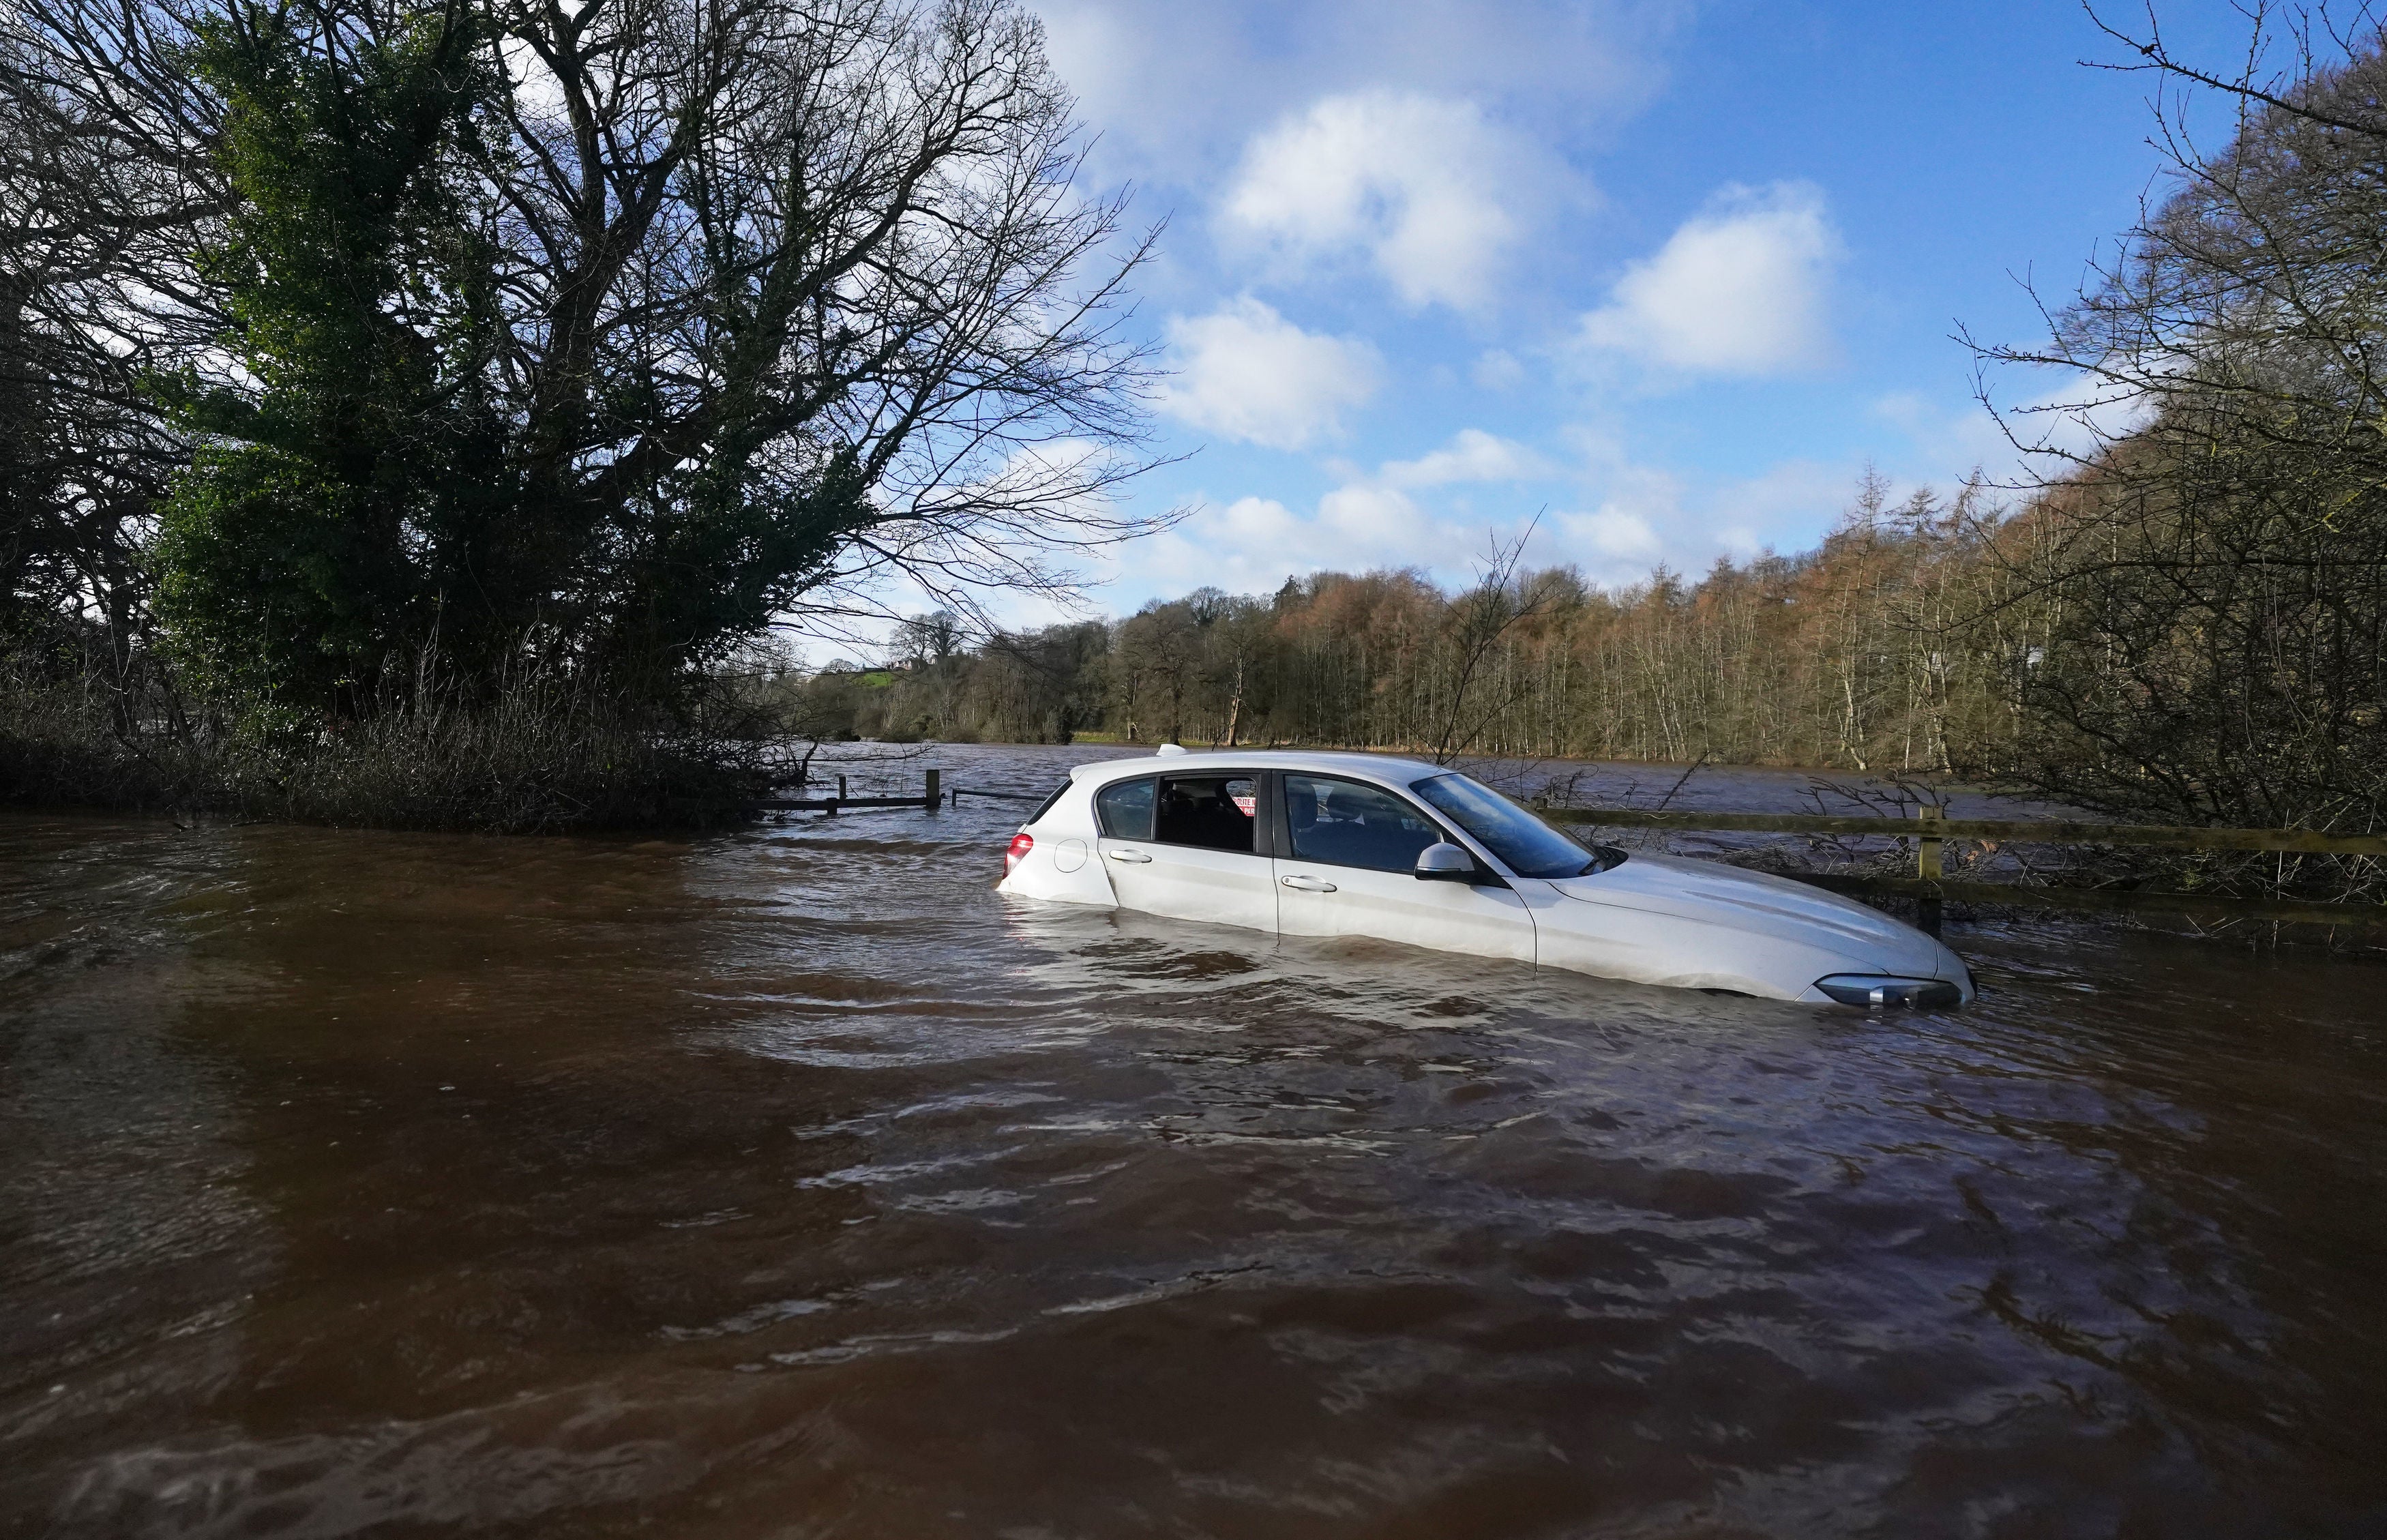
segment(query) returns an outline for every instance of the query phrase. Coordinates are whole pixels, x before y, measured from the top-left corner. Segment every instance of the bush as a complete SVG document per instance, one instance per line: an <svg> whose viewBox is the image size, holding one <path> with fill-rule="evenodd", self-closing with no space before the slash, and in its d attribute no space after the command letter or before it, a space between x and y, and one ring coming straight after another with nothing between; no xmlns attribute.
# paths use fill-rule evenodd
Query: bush
<svg viewBox="0 0 2387 1540"><path fill-rule="evenodd" d="M0 802L21 806L75 806L130 812L199 814L348 826L524 833L600 828L716 827L739 820L772 782L768 737L734 703L714 701L677 713L631 708L571 682L524 675L475 692L417 670L403 692L359 722L304 726L263 709L196 717L163 686L126 695L22 649L0 663Z"/></svg>

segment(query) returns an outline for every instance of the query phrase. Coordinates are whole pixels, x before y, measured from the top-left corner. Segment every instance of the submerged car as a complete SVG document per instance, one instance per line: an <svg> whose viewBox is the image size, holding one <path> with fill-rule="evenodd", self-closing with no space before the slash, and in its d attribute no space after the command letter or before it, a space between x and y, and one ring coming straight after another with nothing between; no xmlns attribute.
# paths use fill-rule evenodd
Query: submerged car
<svg viewBox="0 0 2387 1540"><path fill-rule="evenodd" d="M1012 839L1000 891L1023 898L1117 908L1294 936L1358 936L1636 982L1822 1004L1953 1005L1971 1001L1975 986L1962 960L1933 938L1866 906L1794 881L1711 863L1585 846L1470 776L1427 764L1370 754L1234 751L1192 752L1169 744L1153 757L1080 764Z"/></svg>

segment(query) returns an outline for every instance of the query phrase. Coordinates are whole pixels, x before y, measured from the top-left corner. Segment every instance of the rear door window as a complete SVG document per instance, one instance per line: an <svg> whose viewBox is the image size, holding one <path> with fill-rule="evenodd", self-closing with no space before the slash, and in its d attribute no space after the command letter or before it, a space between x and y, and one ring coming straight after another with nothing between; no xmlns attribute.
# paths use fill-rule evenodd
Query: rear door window
<svg viewBox="0 0 2387 1540"><path fill-rule="evenodd" d="M1164 776L1160 781L1153 837L1158 842L1246 853L1256 852L1257 779L1255 776L1231 774L1197 776Z"/></svg>
<svg viewBox="0 0 2387 1540"><path fill-rule="evenodd" d="M1094 798L1101 834L1113 839L1153 839L1156 782L1149 778L1118 782L1105 788Z"/></svg>
<svg viewBox="0 0 2387 1540"><path fill-rule="evenodd" d="M1285 813L1295 858L1321 864L1391 872L1412 872L1419 852L1444 839L1443 829L1406 800L1380 789L1336 778L1289 774L1282 780Z"/></svg>

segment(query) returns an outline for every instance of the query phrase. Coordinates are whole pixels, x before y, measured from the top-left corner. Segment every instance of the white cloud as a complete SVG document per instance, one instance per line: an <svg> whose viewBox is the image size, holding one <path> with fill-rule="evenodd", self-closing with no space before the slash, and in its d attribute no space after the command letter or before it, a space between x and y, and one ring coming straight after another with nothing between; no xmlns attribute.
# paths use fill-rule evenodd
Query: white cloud
<svg viewBox="0 0 2387 1540"><path fill-rule="evenodd" d="M1246 496L1227 503L1203 502L1182 524L1121 551L1130 564L1119 598L1122 612L1149 597L1174 598L1206 584L1239 593L1268 593L1292 575L1329 569L1354 571L1414 562L1419 537L1417 511L1401 497L1345 488L1328 493L1316 511L1300 514L1275 499Z"/></svg>
<svg viewBox="0 0 2387 1540"><path fill-rule="evenodd" d="M1871 404L1871 415L1899 431L1908 440L1908 451L1898 458L1941 469L1945 480L1954 482L1977 468L1996 481L2012 482L2023 473L2024 459L2001 430L1998 421L1977 401L1934 398L1914 391L1898 391L1879 398Z"/></svg>
<svg viewBox="0 0 2387 1540"><path fill-rule="evenodd" d="M1522 183L1552 177L1546 158L1487 120L1473 105L1411 93L1371 90L1326 98L1253 140L1222 206L1221 222L1231 243L1256 246L1302 265L1366 254L1407 304L1477 308L1489 299L1508 252L1524 233Z"/></svg>
<svg viewBox="0 0 2387 1540"><path fill-rule="evenodd" d="M1379 469L1378 479L1390 486L1401 487L1433 486L1462 482L1497 482L1524 480L1546 473L1542 460L1525 447L1478 429L1460 430L1449 445L1413 461L1387 462Z"/></svg>
<svg viewBox="0 0 2387 1540"><path fill-rule="evenodd" d="M1770 545L1778 550L1807 549L1849 505L1864 467L1854 463L1825 463L1801 458L1776 462L1757 475L1726 482L1713 487L1705 499L1704 520L1713 551L1746 561Z"/></svg>
<svg viewBox="0 0 2387 1540"><path fill-rule="evenodd" d="M1521 361L1510 352L1501 349L1490 349L1480 355L1471 368L1471 379L1482 389L1496 392L1507 392L1525 383L1526 372Z"/></svg>
<svg viewBox="0 0 2387 1540"><path fill-rule="evenodd" d="M1610 503L1590 513L1562 515L1556 523L1564 537L1581 541L1601 558L1647 565L1663 550L1663 543L1645 515Z"/></svg>
<svg viewBox="0 0 2387 1540"><path fill-rule="evenodd" d="M1253 125L1325 95L1373 89L1408 89L1497 104L1505 120L1531 123L1537 137L1555 143L1591 141L1664 89L1667 44L1693 14L1680 0L1309 0L1290 7L1274 0L1209 0L1192 6L1163 0L1029 0L1045 25L1048 54L1102 137L1095 150L1102 175L1189 189L1206 187L1243 147Z"/></svg>
<svg viewBox="0 0 2387 1540"><path fill-rule="evenodd" d="M2000 400L1994 413L1977 400L1936 400L1915 391L1894 392L1872 403L1873 415L1901 431L1910 442L1907 459L1923 478L1951 487L1977 472L1993 486L2015 492L2068 474L2078 458L2093 456L2103 447L2143 427L2153 415L2153 404L2140 395L2090 377L2075 375L2065 384L2050 385L2040 372L2014 371L1997 383L2033 385L2011 405Z"/></svg>
<svg viewBox="0 0 2387 1540"><path fill-rule="evenodd" d="M1421 507L1420 496L1432 489L1469 483L1507 482L1550 473L1542 458L1522 445L1471 428L1457 434L1448 444L1414 460L1383 462L1371 473L1347 464L1335 467L1342 483L1323 493L1311 511L1298 513L1275 499L1246 496L1223 505L1203 499L1183 524L1119 551L1133 600L1153 594L1172 596L1206 583L1242 592L1267 592L1291 575L1326 570L1355 572L1415 566L1440 574L1446 581L1466 581L1471 556L1484 549L1485 523L1457 506ZM1522 520L1511 517L1497 520L1513 536Z"/></svg>
<svg viewBox="0 0 2387 1540"><path fill-rule="evenodd" d="M1177 540L1181 546L1171 563L1195 583L1212 583L1232 587L1219 574L1245 575L1242 592L1272 587L1289 574L1337 566L1359 568L1412 560L1408 554L1434 534L1415 505L1399 491L1357 485L1325 493L1314 516L1298 515L1276 499L1246 496L1220 508L1207 504L1162 541Z"/></svg>
<svg viewBox="0 0 2387 1540"><path fill-rule="evenodd" d="M1842 251L1819 190L1808 183L1780 183L1762 191L1735 186L1724 189L1706 211L1681 226L1655 256L1631 265L1613 288L1610 305L1585 317L1581 337L1591 347L1618 350L1663 368L1699 373L1760 377L1795 372L1826 362L1833 349L1825 314L1829 276Z"/></svg>
<svg viewBox="0 0 2387 1540"><path fill-rule="evenodd" d="M1366 404L1379 386L1382 361L1368 343L1305 332L1257 299L1244 296L1205 317L1172 319L1166 330L1180 372L1160 393L1161 409L1189 423L1227 437L1282 449L1300 448L1320 436L1340 431L1342 412Z"/></svg>
<svg viewBox="0 0 2387 1540"><path fill-rule="evenodd" d="M1440 450L1414 461L1389 462L1369 474L1355 469L1307 511L1274 499L1247 496L1225 504L1202 499L1185 524L1123 549L1118 601L1124 610L1151 596L1173 597L1207 583L1235 592L1269 593L1290 574L1415 567L1450 587L1470 582L1488 533L1505 540L1525 533L1524 508L1512 508L1489 520L1431 498L1432 478L1403 480L1404 469L1436 461ZM1573 436L1584 460L1565 473L1582 476L1583 502L1543 517L1525 555L1529 566L1574 565L1593 583L1616 590L1645 582L1661 563L1696 580L1721 556L1746 562L1767 547L1787 551L1808 549L1847 506L1863 465L1791 459L1738 478L1690 477L1629 459L1614 440L1584 429ZM1499 457L1484 451L1479 458L1453 452L1449 465L1467 460L1487 472ZM1484 434L1476 448L1503 443Z"/></svg>
<svg viewBox="0 0 2387 1540"><path fill-rule="evenodd" d="M2038 474L2059 477L2067 474L2074 459L2094 456L2105 447L2143 429L2154 418L2158 400L2121 383L2084 374L2072 374L2057 385L2046 385L2016 405L2002 406L2001 416Z"/></svg>
<svg viewBox="0 0 2387 1540"><path fill-rule="evenodd" d="M1373 553L1368 564L1415 559L1413 553L1433 544L1436 531L1410 499L1398 488L1359 483L1334 488L1320 498L1319 518L1330 537L1330 560L1347 562L1358 553Z"/></svg>

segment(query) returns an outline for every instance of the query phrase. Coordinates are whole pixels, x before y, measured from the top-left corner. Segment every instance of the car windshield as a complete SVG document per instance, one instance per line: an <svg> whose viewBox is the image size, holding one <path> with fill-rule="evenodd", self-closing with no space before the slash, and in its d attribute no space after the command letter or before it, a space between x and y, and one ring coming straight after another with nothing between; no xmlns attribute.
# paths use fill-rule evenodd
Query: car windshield
<svg viewBox="0 0 2387 1540"><path fill-rule="evenodd" d="M1514 802L1462 775L1449 774L1416 782L1412 788L1429 804L1453 820L1520 876L1547 878L1572 877L1605 868L1608 862Z"/></svg>

